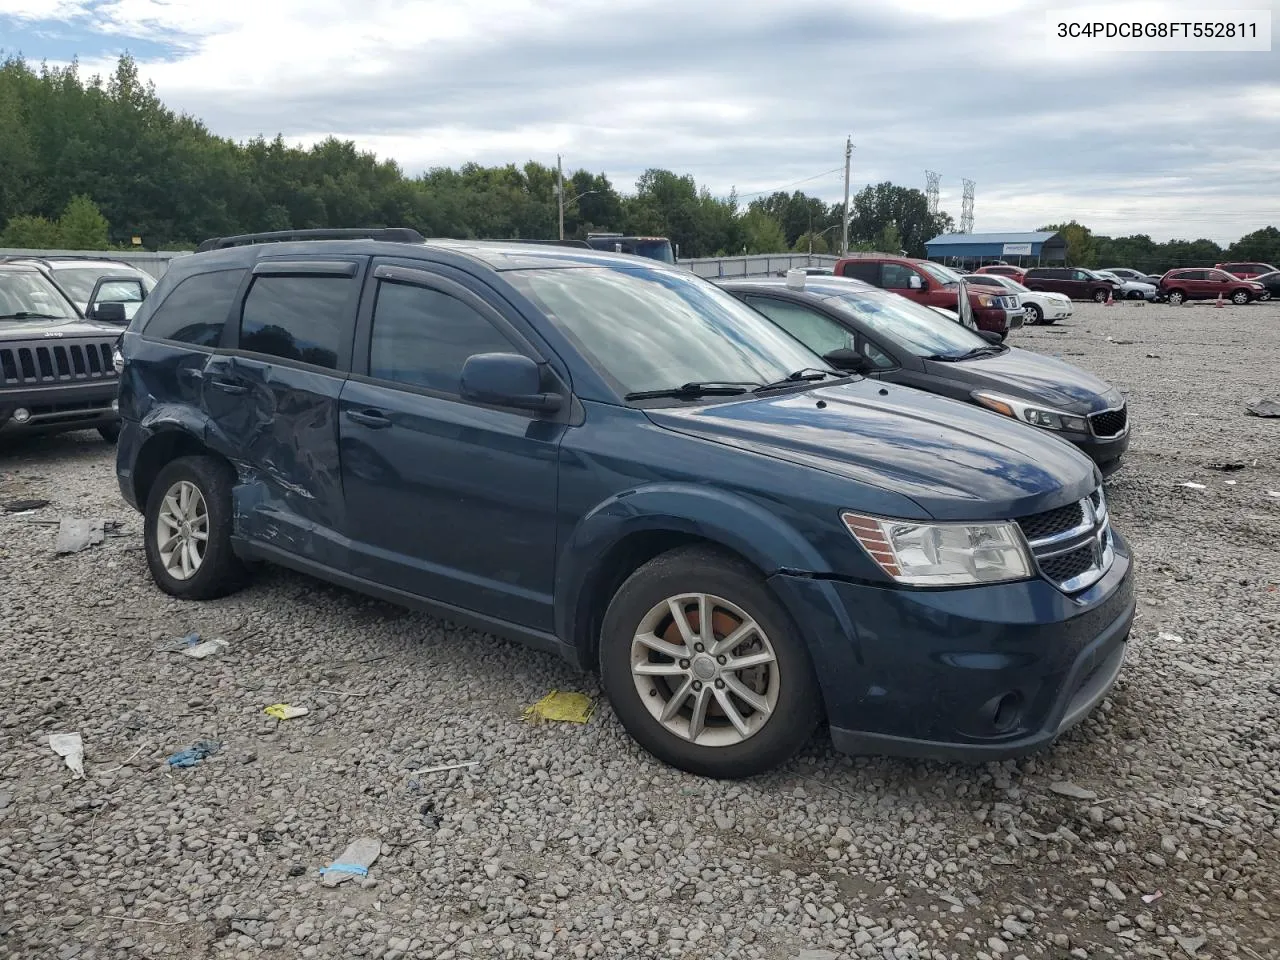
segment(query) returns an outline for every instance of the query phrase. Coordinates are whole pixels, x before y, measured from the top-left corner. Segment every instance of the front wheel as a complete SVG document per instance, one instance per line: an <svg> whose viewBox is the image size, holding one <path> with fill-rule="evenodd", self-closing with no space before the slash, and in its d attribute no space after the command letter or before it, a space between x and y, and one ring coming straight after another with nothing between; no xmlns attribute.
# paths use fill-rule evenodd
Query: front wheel
<svg viewBox="0 0 1280 960"><path fill-rule="evenodd" d="M600 641L601 682L624 728L647 751L664 762L691 773L716 778L741 778L764 772L788 760L808 741L819 719L820 693L805 643L793 621L755 570L738 560L705 548L684 548L659 556L636 571L616 592L605 615Z"/></svg>
<svg viewBox="0 0 1280 960"><path fill-rule="evenodd" d="M1250 299L1249 293L1245 290L1238 290L1231 295L1232 302L1237 305L1243 305L1248 303Z"/></svg>
<svg viewBox="0 0 1280 960"><path fill-rule="evenodd" d="M1094 302L1099 303L1103 303L1107 301L1108 297L1107 291L1101 289L1094 291L1093 298Z"/></svg>
<svg viewBox="0 0 1280 960"><path fill-rule="evenodd" d="M1044 315L1042 309L1036 304L1027 303L1023 305L1026 315L1026 325L1038 325L1044 322Z"/></svg>
<svg viewBox="0 0 1280 960"><path fill-rule="evenodd" d="M1179 306L1185 302L1186 298L1185 294L1181 291L1175 290L1170 292L1167 297L1167 301L1170 305Z"/></svg>
<svg viewBox="0 0 1280 960"><path fill-rule="evenodd" d="M163 468L152 485L145 509L144 540L147 562L154 581L166 593L183 599L202 600L217 598L232 592L240 585L244 570L231 545L233 471L225 461L211 456L189 456L175 460Z"/></svg>

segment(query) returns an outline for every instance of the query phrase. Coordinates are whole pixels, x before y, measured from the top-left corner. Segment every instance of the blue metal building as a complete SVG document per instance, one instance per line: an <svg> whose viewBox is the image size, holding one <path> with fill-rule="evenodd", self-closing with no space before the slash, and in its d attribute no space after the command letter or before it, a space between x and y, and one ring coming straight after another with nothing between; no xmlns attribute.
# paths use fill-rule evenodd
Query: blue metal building
<svg viewBox="0 0 1280 960"><path fill-rule="evenodd" d="M928 259L970 267L998 261L1024 266L1065 262L1066 242L1058 232L1042 232L949 234L939 236L925 243Z"/></svg>

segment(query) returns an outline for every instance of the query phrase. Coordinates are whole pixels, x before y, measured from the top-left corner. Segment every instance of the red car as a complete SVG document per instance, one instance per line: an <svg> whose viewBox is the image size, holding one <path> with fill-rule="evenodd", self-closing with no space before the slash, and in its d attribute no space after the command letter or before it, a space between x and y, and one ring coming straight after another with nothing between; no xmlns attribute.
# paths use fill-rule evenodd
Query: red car
<svg viewBox="0 0 1280 960"><path fill-rule="evenodd" d="M1242 279L1253 279L1267 273L1274 272L1277 268L1267 263L1255 262L1232 262L1215 264L1215 269L1224 271Z"/></svg>
<svg viewBox="0 0 1280 960"><path fill-rule="evenodd" d="M852 257L839 260L834 267L834 274L860 280L895 293L921 304L955 311L958 307L958 289L962 278L949 268L930 261L904 257ZM992 331L1003 336L1023 323L1024 313L1016 295L997 292L988 288L970 287L967 294L978 330Z"/></svg>
<svg viewBox="0 0 1280 960"><path fill-rule="evenodd" d="M1165 274L1160 281L1160 290L1170 304L1178 305L1187 300L1202 300L1222 298L1237 304L1244 304L1262 297L1266 288L1260 283L1238 278L1220 269L1174 269Z"/></svg>
<svg viewBox="0 0 1280 960"><path fill-rule="evenodd" d="M975 271L976 274L994 274L1009 277L1019 282L1025 277L1026 269L1012 265L1004 264L990 264L982 267Z"/></svg>

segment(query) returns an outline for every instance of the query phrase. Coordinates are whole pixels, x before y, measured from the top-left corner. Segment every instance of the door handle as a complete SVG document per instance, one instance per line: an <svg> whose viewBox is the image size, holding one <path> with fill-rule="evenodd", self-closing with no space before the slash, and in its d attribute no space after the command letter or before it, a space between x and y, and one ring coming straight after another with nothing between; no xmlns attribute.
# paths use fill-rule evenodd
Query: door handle
<svg viewBox="0 0 1280 960"><path fill-rule="evenodd" d="M232 380L215 377L210 377L209 382L216 388L231 395L239 395L247 393L248 389L245 385Z"/></svg>
<svg viewBox="0 0 1280 960"><path fill-rule="evenodd" d="M364 411L352 410L346 411L347 418L358 424L374 429L383 429L391 426L393 422L378 410L369 409Z"/></svg>

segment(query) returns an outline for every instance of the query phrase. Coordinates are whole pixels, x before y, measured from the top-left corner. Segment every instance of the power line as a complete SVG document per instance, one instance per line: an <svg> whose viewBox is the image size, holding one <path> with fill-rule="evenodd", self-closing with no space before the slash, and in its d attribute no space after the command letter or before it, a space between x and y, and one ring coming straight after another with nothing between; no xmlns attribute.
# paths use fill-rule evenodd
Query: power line
<svg viewBox="0 0 1280 960"><path fill-rule="evenodd" d="M833 174L841 172L844 167L837 167L819 174L815 175L784 185L764 190L738 195L738 199L742 199L748 197L753 197L777 192Z"/></svg>

